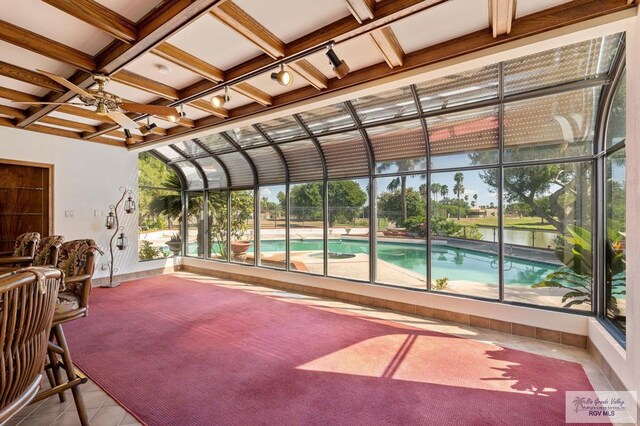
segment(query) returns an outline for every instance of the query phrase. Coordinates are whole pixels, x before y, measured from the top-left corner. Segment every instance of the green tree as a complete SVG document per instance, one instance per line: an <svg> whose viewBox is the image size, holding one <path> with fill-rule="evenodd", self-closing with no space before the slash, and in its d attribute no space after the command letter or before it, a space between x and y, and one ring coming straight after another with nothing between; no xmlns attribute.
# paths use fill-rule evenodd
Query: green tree
<svg viewBox="0 0 640 426"><path fill-rule="evenodd" d="M329 226L333 227L336 222L347 224L352 224L357 216L361 213L367 200L367 194L360 186L357 182L348 180L343 181L332 181L328 183L329 213Z"/></svg>
<svg viewBox="0 0 640 426"><path fill-rule="evenodd" d="M296 218L301 221L322 220L323 210L322 184L318 183L309 183L307 184L295 185L290 190L291 216Z"/></svg>
<svg viewBox="0 0 640 426"><path fill-rule="evenodd" d="M424 160L416 159L409 159L407 160L383 162L376 167L378 173L383 173L391 169L397 169L398 172L404 172L423 169L424 165ZM388 190L393 191L399 188L401 197L401 217L403 223L408 218L407 194L407 175L402 175L391 180L387 187Z"/></svg>
<svg viewBox="0 0 640 426"><path fill-rule="evenodd" d="M464 174L461 172L457 172L454 176L455 186L454 184L453 191L457 197L458 203L457 215L459 221L460 218L461 195L465 192L465 188L463 184L464 178Z"/></svg>
<svg viewBox="0 0 640 426"><path fill-rule="evenodd" d="M402 208L403 198L401 190L386 191L379 195L377 203L378 215L379 218L385 218L393 222L398 226L404 226L405 220L403 220ZM424 200L420 193L413 188L409 188L406 192L404 198L406 205L406 213L409 218L423 216L426 208Z"/></svg>

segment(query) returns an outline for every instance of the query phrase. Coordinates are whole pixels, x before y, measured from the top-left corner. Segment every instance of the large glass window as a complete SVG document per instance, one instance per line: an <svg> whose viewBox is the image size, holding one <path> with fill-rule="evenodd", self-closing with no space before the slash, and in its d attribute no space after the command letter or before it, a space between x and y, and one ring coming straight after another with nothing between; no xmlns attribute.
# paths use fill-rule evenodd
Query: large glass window
<svg viewBox="0 0 640 426"><path fill-rule="evenodd" d="M592 183L592 162L587 162L535 165L505 168L503 193L504 211L504 252L505 300L548 306L585 310L591 310L593 265L591 205Z"/></svg>
<svg viewBox="0 0 640 426"><path fill-rule="evenodd" d="M290 262L290 269L297 271L315 274L324 274L324 235L323 212L324 200L322 183L304 183L290 185L290 228L289 232Z"/></svg>
<svg viewBox="0 0 640 426"><path fill-rule="evenodd" d="M210 242L209 251L209 255L211 259L220 260L228 260L228 195L227 191L210 191L208 195L208 208L209 220L208 225Z"/></svg>
<svg viewBox="0 0 640 426"><path fill-rule="evenodd" d="M259 264L265 266L283 269L286 269L286 210L287 202L285 185L276 185L272 186L264 186L259 188L260 212L259 218L260 236L260 255Z"/></svg>
<svg viewBox="0 0 640 426"><path fill-rule="evenodd" d="M202 192L190 192L186 195L188 208L187 213L187 249L186 256L203 257L205 251L204 244L204 234L205 230L204 221L204 209L203 211L204 195Z"/></svg>
<svg viewBox="0 0 640 426"><path fill-rule="evenodd" d="M376 281L387 284L422 289L426 288L426 205L426 174L382 177L375 179L376 191L376 231L377 235L376 250Z"/></svg>
<svg viewBox="0 0 640 426"><path fill-rule="evenodd" d="M254 233L254 190L235 190L231 191L230 218L230 259L232 262L253 264L255 260L253 247Z"/></svg>
<svg viewBox="0 0 640 426"><path fill-rule="evenodd" d="M495 184L498 176L498 169L490 168L482 171L466 171L439 173L432 173L430 182L431 209L430 213L431 225L430 239L431 245L431 290L495 299L499 296L499 277L498 212L497 188Z"/></svg>
<svg viewBox="0 0 640 426"><path fill-rule="evenodd" d="M369 281L369 222L368 193L369 179L346 180L330 181L328 187L328 275L360 280Z"/></svg>
<svg viewBox="0 0 640 426"><path fill-rule="evenodd" d="M194 140L153 149L155 165L141 157L140 203L141 257L152 258L181 253L178 229L183 228L186 254L315 274L549 308L597 313L624 332L626 326L625 281L626 249L625 198L625 75L616 75L624 45L620 33L565 46L425 82L351 100ZM594 284L605 295L593 306ZM604 111L610 111L606 126L599 126ZM203 212L208 212L208 222L202 223ZM184 207L186 223L180 223Z"/></svg>
<svg viewBox="0 0 640 426"><path fill-rule="evenodd" d="M621 148L606 159L606 227L605 268L605 292L606 316L622 331L626 331L626 176L626 162L625 149Z"/></svg>
<svg viewBox="0 0 640 426"><path fill-rule="evenodd" d="M140 153L138 162L139 174L138 207L139 221L138 254L141 261L181 255L182 251L181 222L182 218L181 183L175 171L166 166L164 162L149 153Z"/></svg>

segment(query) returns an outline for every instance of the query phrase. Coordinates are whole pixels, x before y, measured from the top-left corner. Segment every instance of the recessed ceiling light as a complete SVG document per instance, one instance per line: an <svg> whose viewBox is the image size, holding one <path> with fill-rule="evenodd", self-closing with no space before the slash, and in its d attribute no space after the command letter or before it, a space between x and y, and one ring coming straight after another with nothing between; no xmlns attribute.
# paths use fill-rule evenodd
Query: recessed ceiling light
<svg viewBox="0 0 640 426"><path fill-rule="evenodd" d="M163 64L156 64L155 66L157 71L161 74L166 75L170 73L170 68L167 66Z"/></svg>

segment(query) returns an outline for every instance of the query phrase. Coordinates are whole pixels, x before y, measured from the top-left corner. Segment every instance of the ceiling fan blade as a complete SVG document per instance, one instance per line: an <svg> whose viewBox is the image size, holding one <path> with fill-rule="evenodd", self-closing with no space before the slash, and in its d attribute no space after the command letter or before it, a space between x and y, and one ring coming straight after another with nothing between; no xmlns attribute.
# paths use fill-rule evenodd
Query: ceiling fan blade
<svg viewBox="0 0 640 426"><path fill-rule="evenodd" d="M94 98L94 96L87 92L83 89L64 78L55 74L44 71L38 69L37 72L42 74L46 76L60 84L68 88L68 89L81 96L89 98Z"/></svg>
<svg viewBox="0 0 640 426"><path fill-rule="evenodd" d="M128 111L143 114L147 114L165 116L171 116L178 117L179 114L176 108L164 106L133 103L123 103L118 105L121 108Z"/></svg>
<svg viewBox="0 0 640 426"><path fill-rule="evenodd" d="M138 129L138 124L126 115L120 112L115 111L107 113L107 116L118 124L123 128L132 130L134 129Z"/></svg>

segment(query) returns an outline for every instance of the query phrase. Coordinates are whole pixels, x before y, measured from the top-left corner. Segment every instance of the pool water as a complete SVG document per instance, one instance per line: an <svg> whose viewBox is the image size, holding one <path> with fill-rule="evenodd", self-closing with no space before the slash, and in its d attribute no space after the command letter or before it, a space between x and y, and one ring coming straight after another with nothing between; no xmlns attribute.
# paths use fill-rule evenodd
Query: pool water
<svg viewBox="0 0 640 426"><path fill-rule="evenodd" d="M499 269L498 255L448 246L432 246L432 278L448 277L452 281L464 280L480 282L497 285ZM383 242L378 241L377 246L377 257L392 264L414 272L426 277L426 244ZM543 280L546 275L558 269L557 265L505 256L505 267L504 274L505 284L530 286ZM336 240L330 239L328 243L328 252L356 254L369 252L369 241L345 240ZM302 251L323 251L323 240L291 240L290 245L291 252ZM264 240L260 243L262 252L285 252L285 240ZM253 245L248 251L253 252Z"/></svg>

